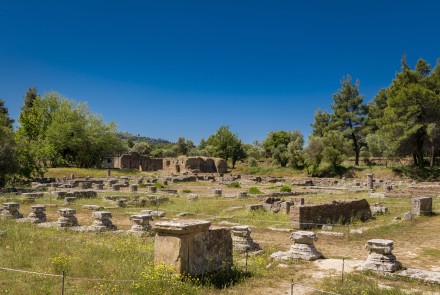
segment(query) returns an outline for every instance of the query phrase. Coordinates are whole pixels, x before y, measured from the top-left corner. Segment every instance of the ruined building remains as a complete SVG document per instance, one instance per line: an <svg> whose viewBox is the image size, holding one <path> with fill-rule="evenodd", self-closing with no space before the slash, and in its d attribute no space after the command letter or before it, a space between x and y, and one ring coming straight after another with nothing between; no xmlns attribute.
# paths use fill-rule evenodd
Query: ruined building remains
<svg viewBox="0 0 440 295"><path fill-rule="evenodd" d="M353 219L358 219L364 221L371 217L371 212L369 203L364 198L359 200L341 200L323 204L295 205L290 207L290 215L294 228L302 229L306 229L314 227L318 225L343 222L344 223L351 221Z"/></svg>
<svg viewBox="0 0 440 295"><path fill-rule="evenodd" d="M179 174L178 173L227 173L227 162L219 158L203 157L190 157L168 158L154 158L145 155L141 155L137 152L133 152L128 154L124 154L118 157L110 157L105 159L102 164L103 168L124 169L138 169L141 171L156 171L163 170L167 172Z"/></svg>

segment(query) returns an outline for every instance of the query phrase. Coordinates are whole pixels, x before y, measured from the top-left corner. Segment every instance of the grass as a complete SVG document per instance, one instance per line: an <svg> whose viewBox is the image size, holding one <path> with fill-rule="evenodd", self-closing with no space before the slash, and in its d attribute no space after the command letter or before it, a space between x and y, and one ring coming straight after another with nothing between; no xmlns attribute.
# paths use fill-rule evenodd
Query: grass
<svg viewBox="0 0 440 295"><path fill-rule="evenodd" d="M251 187L248 189L248 193L251 194L262 194L262 192L256 187Z"/></svg>
<svg viewBox="0 0 440 295"><path fill-rule="evenodd" d="M158 210L166 212L168 218L174 218L177 213L185 211L196 214L185 218L210 220L214 226L222 221L249 225L252 229L252 237L266 250L262 256L249 256L247 270L245 266L245 256L234 252L234 272L213 274L209 277L194 279L177 277L166 267L152 267L153 241L129 236L113 236L106 234L91 234L68 232L0 220L0 229L7 234L0 238L0 266L59 274L63 270L71 277L82 277L124 279L141 279L138 285L130 283L90 282L67 280L68 294L238 294L242 293L263 294L279 292L284 286L288 291L290 279L307 282L307 285L328 290L340 289L342 294L348 294L358 284L370 292L365 294L402 294L398 293L373 293L389 291L381 288L382 284L394 286L397 292L414 289L431 290L417 283L402 281L396 282L377 278L369 274L357 274L361 277L347 278L345 287L337 284L337 280L321 285L321 281L313 278L314 266L310 263L288 263L288 268L277 267L269 259L269 255L276 251L287 251L290 246L289 233L271 231L267 227L290 228L291 223L288 215L256 211L249 212L244 209L245 205L259 203L258 199L251 196L244 198L212 197L212 189L218 185L209 182L171 183L167 186L182 192L191 191L200 195L196 203L182 197L167 195L171 201L159 204ZM322 203L337 199L367 198L369 203L380 202L389 208L390 213L374 218L365 223L356 221L348 226L335 226L333 230L347 233L349 229L368 228L363 235L351 235L341 238L320 235L315 247L327 257L349 257L356 259L365 260L368 254L364 247L367 240L375 238L392 239L395 244L394 253L404 266L427 268L438 266L440 259L440 237L434 234L440 230L440 216L422 217L396 223L392 221L393 217L401 215L411 208L411 198L370 198L367 192L348 192L336 195L323 194L303 196L307 204ZM55 294L60 292L60 279L50 278L1 271L0 276L0 294ZM114 203L103 200L104 195L124 196L129 199L150 194L146 188L140 188L139 192L129 194L124 187L121 192L110 192L100 193L97 199L79 199L69 206L77 210L77 217L81 225L92 224L91 212L81 208L86 204L94 204L113 208ZM145 208L127 208L108 209L113 213L112 222L125 231L131 227L129 216ZM58 218L57 209L62 206L64 200L55 200L48 194L36 201L40 204L53 204L47 207L48 220L54 221ZM21 203L21 195L0 195L0 202L15 201L21 204L20 211L26 216L30 211L30 205ZM280 189L272 184L260 183L257 190ZM434 208L439 208L440 199L433 198ZM249 191L253 186L243 182L242 188ZM231 212L225 209L239 206L244 208ZM88 171L83 171L82 175L89 175ZM380 282L378 290L374 282ZM159 281L151 281L158 276ZM365 281L363 286L360 279Z"/></svg>
<svg viewBox="0 0 440 295"><path fill-rule="evenodd" d="M281 185L280 192L291 192L292 190L289 186L285 185L283 185L282 187Z"/></svg>
<svg viewBox="0 0 440 295"><path fill-rule="evenodd" d="M231 182L227 184L227 187L230 188L241 188L241 187L240 183L236 182Z"/></svg>
<svg viewBox="0 0 440 295"><path fill-rule="evenodd" d="M370 277L360 274L348 274L345 278L343 283L341 280L336 280L333 278L325 278L323 282L320 287L322 289L325 291L332 292L343 295L350 295L354 294L365 295L410 295L423 294L422 292L414 291L402 290L397 287L389 287L385 288L380 286L377 281L377 280L369 278ZM323 293L318 291L314 294L321 294Z"/></svg>
<svg viewBox="0 0 440 295"><path fill-rule="evenodd" d="M72 173L76 178L93 177L107 177L107 169L94 169L72 168L49 168L47 172L45 173L45 177L53 178L57 178L70 177ZM146 172L142 172L138 170L134 169L121 170L119 169L111 169L111 177L118 176L149 176L158 175L158 173Z"/></svg>

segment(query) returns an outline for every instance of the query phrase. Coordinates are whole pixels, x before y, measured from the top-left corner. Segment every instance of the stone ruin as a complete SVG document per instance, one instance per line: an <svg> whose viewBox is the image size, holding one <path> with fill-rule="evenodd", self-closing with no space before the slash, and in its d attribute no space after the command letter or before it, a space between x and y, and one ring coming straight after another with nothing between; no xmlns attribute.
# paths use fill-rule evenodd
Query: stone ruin
<svg viewBox="0 0 440 295"><path fill-rule="evenodd" d="M432 197L417 197L412 199L412 205L411 214L416 216L425 215L431 215L432 213Z"/></svg>
<svg viewBox="0 0 440 295"><path fill-rule="evenodd" d="M180 157L178 158L163 158L163 170L169 172L178 174L181 173L227 173L227 163L223 160L219 158L201 157Z"/></svg>
<svg viewBox="0 0 440 295"><path fill-rule="evenodd" d="M290 206L290 215L294 228L302 229L306 229L314 227L317 225L341 222L344 223L348 222L353 219L357 219L364 221L371 217L371 212L369 203L364 199L359 200L336 200L328 203Z"/></svg>
<svg viewBox="0 0 440 295"><path fill-rule="evenodd" d="M393 241L389 240L381 239L373 239L368 241L367 240L366 248L370 253L366 261L361 267L362 269L367 270L380 271L389 273L390 272L394 272L402 268L401 262L397 261L395 256L391 253L394 248Z"/></svg>
<svg viewBox="0 0 440 295"><path fill-rule="evenodd" d="M34 205L30 207L32 211L28 216L28 220L29 219L31 223L43 223L47 221L46 214L46 206L44 205Z"/></svg>
<svg viewBox="0 0 440 295"><path fill-rule="evenodd" d="M291 234L290 239L295 242L291 247L289 251L285 252L277 252L273 253L270 257L275 260L282 261L288 261L293 259L297 259L311 261L323 258L325 257L315 248L314 243L318 238L317 238L316 234L310 231L298 231Z"/></svg>
<svg viewBox="0 0 440 295"><path fill-rule="evenodd" d="M155 264L163 263L174 267L176 272L180 274L185 274L193 276L198 276L224 268L230 268L233 262L232 255L232 240L229 228L210 228L211 222L204 220L170 220L168 221L156 222L154 226L156 233L154 248L154 260Z"/></svg>
<svg viewBox="0 0 440 295"><path fill-rule="evenodd" d="M222 196L222 189L216 188L214 189L213 190L213 195L214 197L218 197Z"/></svg>
<svg viewBox="0 0 440 295"><path fill-rule="evenodd" d="M240 226L235 226L231 227L232 240L233 244L233 249L238 252L241 253L249 252L253 252L262 250L259 244L255 243L251 237L251 230L249 226L245 225L238 225Z"/></svg>
<svg viewBox="0 0 440 295"><path fill-rule="evenodd" d="M262 210L273 213L280 213L289 214L290 210L290 208L293 204L293 202L284 200L280 198L272 197L266 197L268 198L261 199L261 203L257 204L252 204L246 205L246 211Z"/></svg>
<svg viewBox="0 0 440 295"><path fill-rule="evenodd" d="M75 209L67 208L62 208L58 210L60 216L57 222L57 226L60 228L65 228L69 227L78 226L78 221L76 217L75 218L76 211Z"/></svg>
<svg viewBox="0 0 440 295"><path fill-rule="evenodd" d="M95 231L101 231L116 230L117 228L111 221L110 219L112 218L112 214L111 212L99 211L95 211L93 212L92 213L92 217L94 220L91 226L90 225L90 230Z"/></svg>
<svg viewBox="0 0 440 295"><path fill-rule="evenodd" d="M131 228L128 232L131 233L139 235L143 235L152 232L152 227L149 223L149 222L154 220L153 219L152 215L148 214L135 214L130 217L130 220L133 224Z"/></svg>
<svg viewBox="0 0 440 295"><path fill-rule="evenodd" d="M118 157L111 157L104 160L102 166L106 168L125 169L137 169L141 171L156 171L163 170L172 173L227 173L227 162L219 158L203 157L190 157L168 158L155 158L145 155L141 155L136 152L130 152L132 153L122 155Z"/></svg>
<svg viewBox="0 0 440 295"><path fill-rule="evenodd" d="M2 209L0 213L0 217L2 218L6 218L15 219L23 218L23 216L19 211L20 206L18 203L12 202L2 203Z"/></svg>

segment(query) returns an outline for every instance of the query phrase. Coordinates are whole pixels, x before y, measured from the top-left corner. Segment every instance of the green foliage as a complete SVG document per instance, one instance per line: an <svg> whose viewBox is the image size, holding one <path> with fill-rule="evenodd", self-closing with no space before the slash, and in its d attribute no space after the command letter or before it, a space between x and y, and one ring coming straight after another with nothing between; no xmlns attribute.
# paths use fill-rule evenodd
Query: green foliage
<svg viewBox="0 0 440 295"><path fill-rule="evenodd" d="M251 187L248 189L248 193L251 194L262 194L262 192L256 187Z"/></svg>
<svg viewBox="0 0 440 295"><path fill-rule="evenodd" d="M423 169L425 152L429 150L431 157L431 165L433 165L434 156L438 149L438 133L436 127L440 121L440 80L438 79L439 65L431 72L430 67L424 60L418 60L415 71L411 70L403 58L402 65L402 71L398 73L388 89L384 89L387 99L387 103L384 109L382 118L377 119L378 130L377 133L385 143L391 153L395 156L405 156L412 155L414 160L414 164Z"/></svg>
<svg viewBox="0 0 440 295"><path fill-rule="evenodd" d="M161 182L154 182L153 185L154 187L159 188L166 188L166 186Z"/></svg>
<svg viewBox="0 0 440 295"><path fill-rule="evenodd" d="M49 166L58 166L71 165L82 167L100 166L102 159L124 149L124 143L116 136L116 124L112 122L105 124L100 116L92 114L85 103L76 103L61 96L57 93L51 92L42 97L37 95L32 91L28 91L19 119L20 127L17 132L16 138L18 145L18 158L20 166L20 171L23 176L28 177L42 173Z"/></svg>
<svg viewBox="0 0 440 295"><path fill-rule="evenodd" d="M328 130L328 126L330 125L331 121L331 116L327 111L323 111L319 109L315 112L314 117L314 121L311 125L313 129L312 132L312 136L317 136L322 137Z"/></svg>
<svg viewBox="0 0 440 295"><path fill-rule="evenodd" d="M183 137L179 137L177 143L176 142L177 153L180 155L188 155L190 151L194 148L195 148L194 143L190 140L188 140Z"/></svg>
<svg viewBox="0 0 440 295"><path fill-rule="evenodd" d="M304 151L305 161L304 161L307 171L309 175L316 175L317 172L320 165L322 161L323 156L324 144L322 138L322 137L315 136L311 136L308 141L308 144Z"/></svg>
<svg viewBox="0 0 440 295"><path fill-rule="evenodd" d="M283 185L282 187L281 185L280 192L291 192L292 190L289 186L285 185Z"/></svg>
<svg viewBox="0 0 440 295"><path fill-rule="evenodd" d="M246 158L246 153L243 146L242 142L238 138L238 136L230 131L228 126L221 126L216 132L215 134L210 136L206 142L208 151L210 151L210 154L217 156L225 160L232 159L232 168L236 168L235 167L236 162L245 158Z"/></svg>
<svg viewBox="0 0 440 295"><path fill-rule="evenodd" d="M242 187L240 185L240 183L236 182L229 182L231 183L227 184L227 187L230 188L238 188Z"/></svg>
<svg viewBox="0 0 440 295"><path fill-rule="evenodd" d="M342 81L342 86L333 96L334 103L331 106L333 110L332 121L330 125L332 130L337 130L341 131L345 138L350 139L352 142L353 150L355 154L355 165L359 165L360 150L364 141L363 131L365 118L367 114L367 109L363 102L363 98L359 93L359 83L352 84L352 78L349 76Z"/></svg>
<svg viewBox="0 0 440 295"><path fill-rule="evenodd" d="M192 193L192 190L188 189L184 189L183 188L182 193Z"/></svg>
<svg viewBox="0 0 440 295"><path fill-rule="evenodd" d="M281 130L279 131L274 131L270 132L262 144L265 150L267 156L272 157L276 163L280 165L281 167L285 167L290 161L291 167L297 167L301 165L303 161L302 155L302 151L304 142L303 136L300 131L296 130L290 132Z"/></svg>
<svg viewBox="0 0 440 295"><path fill-rule="evenodd" d="M251 167L257 167L258 165L258 163L256 159L252 157L249 157L248 160L248 166Z"/></svg>
<svg viewBox="0 0 440 295"><path fill-rule="evenodd" d="M341 164L345 157L349 155L350 151L350 142L343 136L342 132L332 130L326 133L326 134L322 139L323 144L324 148L322 152L323 161L327 161L330 165L333 171L336 171L337 167Z"/></svg>
<svg viewBox="0 0 440 295"><path fill-rule="evenodd" d="M140 141L135 143L134 144L131 148L130 151L140 153L138 154L144 155L148 155L151 153L152 147L148 142L144 141Z"/></svg>
<svg viewBox="0 0 440 295"><path fill-rule="evenodd" d="M4 105L4 101L0 98L0 187L4 185L8 177L12 176L17 170L16 148L16 144L14 138L14 133L12 129L12 125L13 121L9 117L8 110Z"/></svg>

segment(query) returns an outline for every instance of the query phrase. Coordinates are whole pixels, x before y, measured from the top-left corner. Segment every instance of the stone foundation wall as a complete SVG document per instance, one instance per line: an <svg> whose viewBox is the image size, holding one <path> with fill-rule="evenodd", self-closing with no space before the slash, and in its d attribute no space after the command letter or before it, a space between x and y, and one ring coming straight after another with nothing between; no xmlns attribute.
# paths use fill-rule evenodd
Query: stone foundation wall
<svg viewBox="0 0 440 295"><path fill-rule="evenodd" d="M307 223L324 224L341 222L345 223L350 221L352 218L356 219L365 220L371 217L371 213L370 206L366 200L362 199L363 200L341 200L323 204L311 205L299 205L290 207L290 215L294 228L305 229L317 226Z"/></svg>
<svg viewBox="0 0 440 295"><path fill-rule="evenodd" d="M163 158L163 170L168 172L177 174L182 173L190 172L191 173L227 173L227 165L225 161L217 158L201 157L186 157L184 158Z"/></svg>

